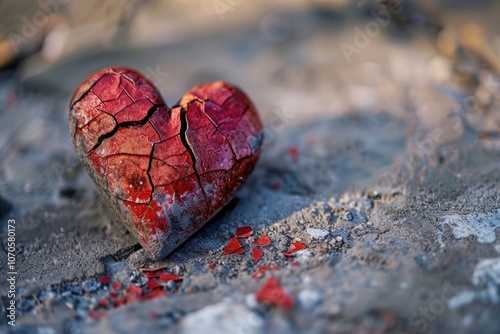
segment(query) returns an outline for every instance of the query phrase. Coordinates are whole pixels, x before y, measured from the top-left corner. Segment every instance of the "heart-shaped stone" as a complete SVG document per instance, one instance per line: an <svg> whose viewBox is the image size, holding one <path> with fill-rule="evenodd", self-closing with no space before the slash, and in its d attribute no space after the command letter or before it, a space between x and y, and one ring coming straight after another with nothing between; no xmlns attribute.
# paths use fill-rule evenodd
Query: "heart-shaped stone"
<svg viewBox="0 0 500 334"><path fill-rule="evenodd" d="M230 200L233 194L248 177L257 161L263 137L262 125L256 110L246 95L234 86L220 81L196 86L182 97L176 106L168 108L155 87L138 72L125 68L107 68L94 74L84 81L74 94L70 106L70 129L79 157L105 199L120 219L153 259L162 259L198 230Z"/></svg>

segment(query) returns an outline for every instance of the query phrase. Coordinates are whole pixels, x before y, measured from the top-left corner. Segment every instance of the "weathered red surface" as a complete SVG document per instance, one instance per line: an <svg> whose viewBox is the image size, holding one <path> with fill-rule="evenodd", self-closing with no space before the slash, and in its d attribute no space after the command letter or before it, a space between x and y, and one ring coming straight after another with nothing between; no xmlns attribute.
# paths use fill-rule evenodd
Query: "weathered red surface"
<svg viewBox="0 0 500 334"><path fill-rule="evenodd" d="M281 286L277 277L269 277L261 288L255 295L255 297L258 302L271 304L272 305L282 307L286 309L291 309L294 305L294 300L292 296L283 288Z"/></svg>
<svg viewBox="0 0 500 334"><path fill-rule="evenodd" d="M262 125L256 110L245 94L235 87L220 81L197 86L184 95L176 106L168 108L155 87L139 73L125 68L107 68L92 75L76 90L70 105L70 130L78 153L85 167L107 201L130 231L153 259L163 258L185 241L229 201L233 193L248 177L257 161L263 137Z"/></svg>

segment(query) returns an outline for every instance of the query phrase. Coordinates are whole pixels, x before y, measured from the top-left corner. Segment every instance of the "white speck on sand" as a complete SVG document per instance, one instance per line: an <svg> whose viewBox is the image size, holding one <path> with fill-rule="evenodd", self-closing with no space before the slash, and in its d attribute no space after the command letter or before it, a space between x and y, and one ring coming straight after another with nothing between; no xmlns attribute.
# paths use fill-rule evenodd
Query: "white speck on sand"
<svg viewBox="0 0 500 334"><path fill-rule="evenodd" d="M441 223L442 226L446 224L450 227L453 233L454 237L458 239L467 237L472 235L477 237L478 242L483 243L493 243L496 239L496 229L500 227L500 209L496 212L490 213L476 213L464 215L459 215L455 214L446 216Z"/></svg>

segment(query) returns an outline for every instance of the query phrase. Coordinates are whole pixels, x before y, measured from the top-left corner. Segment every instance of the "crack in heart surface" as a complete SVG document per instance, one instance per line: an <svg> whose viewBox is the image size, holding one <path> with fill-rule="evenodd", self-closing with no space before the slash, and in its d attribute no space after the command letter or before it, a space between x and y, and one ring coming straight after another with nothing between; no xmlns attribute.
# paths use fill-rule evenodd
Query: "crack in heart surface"
<svg viewBox="0 0 500 334"><path fill-rule="evenodd" d="M132 70L123 68L109 68L92 75L75 92L70 108L70 128L77 151L88 172L109 204L153 259L164 257L195 232L211 217L228 202L234 192L246 180L257 160L263 138L262 125L255 109L247 96L235 87L220 81L197 86L183 96L177 105L169 109L154 86L140 74Z"/></svg>

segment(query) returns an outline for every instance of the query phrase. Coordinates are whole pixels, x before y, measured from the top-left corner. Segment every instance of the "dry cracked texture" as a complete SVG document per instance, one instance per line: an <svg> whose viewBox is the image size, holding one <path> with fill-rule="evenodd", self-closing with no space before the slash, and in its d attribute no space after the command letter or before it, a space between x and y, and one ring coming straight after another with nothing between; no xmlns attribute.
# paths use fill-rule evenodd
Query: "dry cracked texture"
<svg viewBox="0 0 500 334"><path fill-rule="evenodd" d="M245 94L232 86L221 81L197 86L184 95L176 106L168 108L152 83L139 73L129 69L119 68L108 68L92 75L76 90L71 103L70 128L77 151L88 172L120 219L153 259L163 258L191 236L230 200L234 192L244 183L257 161L263 137L261 122L255 108Z"/></svg>

